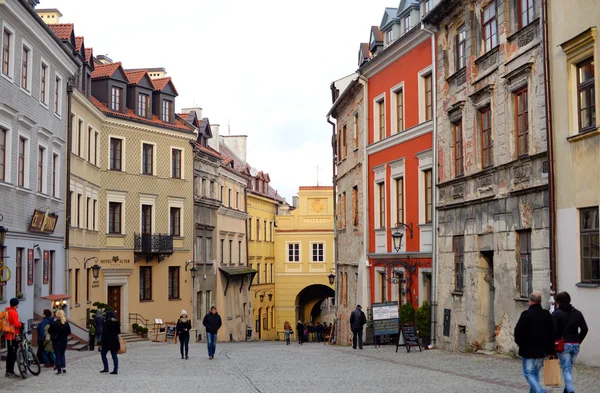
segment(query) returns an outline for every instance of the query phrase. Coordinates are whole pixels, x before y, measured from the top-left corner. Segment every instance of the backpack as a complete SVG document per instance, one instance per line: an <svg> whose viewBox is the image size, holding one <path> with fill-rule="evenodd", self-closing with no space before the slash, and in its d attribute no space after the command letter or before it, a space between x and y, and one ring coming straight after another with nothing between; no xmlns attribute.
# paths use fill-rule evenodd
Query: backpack
<svg viewBox="0 0 600 393"><path fill-rule="evenodd" d="M14 334L15 332L14 326L10 325L8 319L9 313L6 309L5 311L0 312L0 334L5 334L9 333Z"/></svg>

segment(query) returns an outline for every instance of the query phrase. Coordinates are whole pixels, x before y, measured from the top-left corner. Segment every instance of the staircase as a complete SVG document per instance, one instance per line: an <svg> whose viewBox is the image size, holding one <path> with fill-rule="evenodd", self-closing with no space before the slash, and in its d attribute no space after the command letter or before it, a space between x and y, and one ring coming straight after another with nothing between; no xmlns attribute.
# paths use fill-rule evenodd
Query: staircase
<svg viewBox="0 0 600 393"><path fill-rule="evenodd" d="M124 341L128 343L149 341L149 339L147 338L143 338L137 334L133 333L125 333L120 335L120 337L124 339Z"/></svg>
<svg viewBox="0 0 600 393"><path fill-rule="evenodd" d="M76 337L72 335L71 334L68 338L67 345L67 349L72 350L79 351L88 350L89 346L88 347L88 343L82 341Z"/></svg>

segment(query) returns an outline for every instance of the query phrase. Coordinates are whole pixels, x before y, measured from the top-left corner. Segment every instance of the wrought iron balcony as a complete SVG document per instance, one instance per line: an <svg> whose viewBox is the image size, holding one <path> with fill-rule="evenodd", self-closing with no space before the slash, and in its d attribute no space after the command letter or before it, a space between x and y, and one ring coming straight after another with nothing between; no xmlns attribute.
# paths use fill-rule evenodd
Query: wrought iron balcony
<svg viewBox="0 0 600 393"><path fill-rule="evenodd" d="M148 262L154 257L158 257L159 262L163 260L167 257L173 254L173 235L163 234L141 234L135 233L135 237L134 252L136 261L140 259L144 256L146 257L146 261Z"/></svg>

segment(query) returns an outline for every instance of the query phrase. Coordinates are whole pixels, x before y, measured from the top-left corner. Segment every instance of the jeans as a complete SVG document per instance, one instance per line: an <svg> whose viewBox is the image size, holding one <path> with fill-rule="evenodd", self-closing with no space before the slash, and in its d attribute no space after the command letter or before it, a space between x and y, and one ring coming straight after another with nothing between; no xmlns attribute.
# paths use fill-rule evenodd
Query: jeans
<svg viewBox="0 0 600 393"><path fill-rule="evenodd" d="M322 340L322 332L317 332L317 341L319 344Z"/></svg>
<svg viewBox="0 0 600 393"><path fill-rule="evenodd" d="M216 345L217 335L216 333L211 333L207 332L207 341L208 353L209 357L214 357L216 349Z"/></svg>
<svg viewBox="0 0 600 393"><path fill-rule="evenodd" d="M286 343L290 344L289 343L290 339L291 330L285 330L284 335L285 333L285 339Z"/></svg>
<svg viewBox="0 0 600 393"><path fill-rule="evenodd" d="M546 390L542 389L539 380L539 373L543 365L543 358L523 358L522 363L523 373L526 380L530 386L530 393L546 393Z"/></svg>
<svg viewBox="0 0 600 393"><path fill-rule="evenodd" d="M298 340L299 344L302 344L303 342L303 331L301 330L297 330Z"/></svg>
<svg viewBox="0 0 600 393"><path fill-rule="evenodd" d="M6 343L7 347L6 368L6 373L14 373L14 367L16 360L17 342L14 340L7 340Z"/></svg>
<svg viewBox="0 0 600 393"><path fill-rule="evenodd" d="M356 329L351 331L353 331L353 348L356 349L357 347L357 340L358 342L358 346L361 350L363 346L363 342L362 339L363 333L362 329Z"/></svg>
<svg viewBox="0 0 600 393"><path fill-rule="evenodd" d="M108 370L109 368L107 356L106 356L109 351L109 350L103 347L101 351L101 356L104 368L104 370ZM113 362L113 371L116 372L118 371L118 360L117 351L118 350L114 349L110 351Z"/></svg>
<svg viewBox="0 0 600 393"><path fill-rule="evenodd" d="M46 363L53 364L53 366L56 362L56 360L54 352L50 352L44 351L42 353L44 358L47 360Z"/></svg>
<svg viewBox="0 0 600 393"><path fill-rule="evenodd" d="M184 349L186 358L188 356L189 348L189 343L190 337L189 333L187 334L183 334L179 336L180 344L180 352L183 359L184 355Z"/></svg>
<svg viewBox="0 0 600 393"><path fill-rule="evenodd" d="M565 391L570 393L575 391L573 382L572 369L574 363L578 355L580 348L580 344L573 344L565 343L564 347L564 351L557 353L558 357L561 367L565 384Z"/></svg>
<svg viewBox="0 0 600 393"><path fill-rule="evenodd" d="M64 343L58 342L54 342L53 345L54 350L55 354L55 363L56 369L60 372L64 367L65 369L66 363L65 354L67 346L66 342Z"/></svg>

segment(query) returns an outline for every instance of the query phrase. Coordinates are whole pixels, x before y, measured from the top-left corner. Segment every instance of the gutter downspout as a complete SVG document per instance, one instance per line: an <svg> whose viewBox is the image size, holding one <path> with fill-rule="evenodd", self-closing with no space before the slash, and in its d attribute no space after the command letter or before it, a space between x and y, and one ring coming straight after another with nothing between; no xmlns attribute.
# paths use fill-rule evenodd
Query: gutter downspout
<svg viewBox="0 0 600 393"><path fill-rule="evenodd" d="M71 168L72 136L72 99L73 89L76 81L74 76L67 81L67 141L66 164L65 199L65 226L66 224L64 241L65 255L65 291L68 295L70 291L69 284L70 246L71 206L70 190Z"/></svg>
<svg viewBox="0 0 600 393"><path fill-rule="evenodd" d="M557 279L556 252L556 207L555 194L554 171L554 151L552 113L552 104L550 86L550 72L549 53L548 30L548 0L542 0L542 13L541 17L544 65L544 89L546 97L545 113L546 121L547 154L548 160L548 176L549 198L549 212L550 240L549 244L550 264L550 274L551 286L550 299L552 307L554 302L553 298L554 294L558 292Z"/></svg>
<svg viewBox="0 0 600 393"><path fill-rule="evenodd" d="M248 267L249 254L248 235L248 217L244 223L245 229L245 239L246 257L246 261L245 266ZM248 213L248 192L247 185L244 189L244 204L245 212ZM246 322L246 327L244 331L244 337L245 337L244 341L248 341L248 336L247 332L249 327ZM250 288L252 285L252 278L249 283L249 288L247 294L250 300L255 299L249 295L252 293L250 292ZM249 310L250 312L250 317L253 322L254 316L253 311ZM275 296L275 286L273 283L273 296ZM271 281L274 283L273 277L271 277ZM272 237L270 241L273 241ZM260 272L257 273L260 274Z"/></svg>
<svg viewBox="0 0 600 393"><path fill-rule="evenodd" d="M340 299L339 292L338 248L337 218L337 205L336 201L337 193L337 175L336 171L337 167L337 157L336 153L337 149L336 134L336 124L331 121L330 116L327 116L327 122L332 125L332 142L333 156L332 165L333 201L334 229L334 258L335 282L335 330L336 328L335 339L336 343L340 342L339 338L340 326L338 315L338 307Z"/></svg>
<svg viewBox="0 0 600 393"><path fill-rule="evenodd" d="M432 260L431 311L430 321L431 325L430 329L431 345L435 348L437 341L437 314L438 298L437 293L438 271L437 250L438 244L437 240L438 232L437 197L437 187L435 187L432 199L432 208L433 212L432 223ZM437 121L434 116L433 123L433 142L432 146L433 152L432 178L437 182L438 176L438 160L437 137ZM431 48L432 76L437 76L436 63L436 45L435 36L436 31L422 23L420 28L431 35ZM433 113L437 115L437 88L432 89L433 99ZM432 79L438 84L437 83L437 77Z"/></svg>

